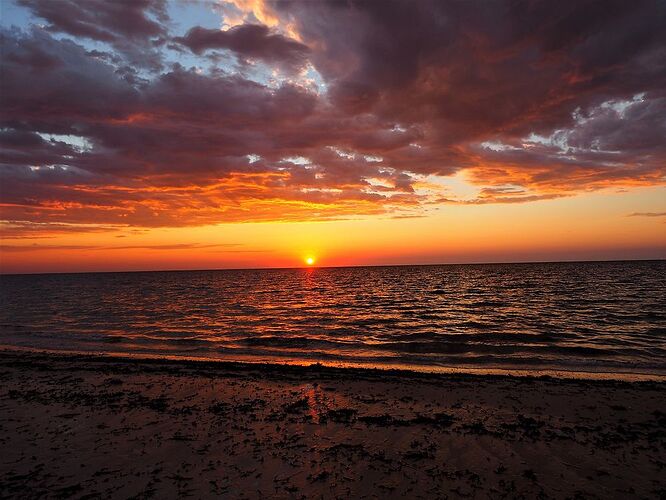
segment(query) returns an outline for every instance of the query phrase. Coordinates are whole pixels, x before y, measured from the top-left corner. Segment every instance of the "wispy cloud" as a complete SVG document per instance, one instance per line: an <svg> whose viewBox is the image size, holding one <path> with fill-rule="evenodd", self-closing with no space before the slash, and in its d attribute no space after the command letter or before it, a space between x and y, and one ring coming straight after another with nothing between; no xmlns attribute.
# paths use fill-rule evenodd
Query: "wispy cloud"
<svg viewBox="0 0 666 500"><path fill-rule="evenodd" d="M5 252L29 252L42 251L65 250L116 251L132 250L136 249L145 250L182 250L186 249L211 250L218 252L231 252L235 253L256 252L259 250L248 250L235 248L243 245L235 243L229 243L225 244L169 244L112 246L108 245L44 245L36 244L24 245L6 244L0 245L0 251Z"/></svg>
<svg viewBox="0 0 666 500"><path fill-rule="evenodd" d="M629 213L628 217L666 217L666 212L635 212L630 214Z"/></svg>

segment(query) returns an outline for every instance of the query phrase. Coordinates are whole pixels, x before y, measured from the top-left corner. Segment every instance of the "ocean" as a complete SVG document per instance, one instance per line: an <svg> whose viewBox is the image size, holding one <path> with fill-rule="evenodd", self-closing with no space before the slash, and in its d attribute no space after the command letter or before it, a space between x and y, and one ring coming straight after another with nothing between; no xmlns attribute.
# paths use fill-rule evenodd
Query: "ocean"
<svg viewBox="0 0 666 500"><path fill-rule="evenodd" d="M150 272L20 275L0 276L0 347L113 355L220 360L398 368L422 371L523 372L543 374L605 374L611 377L636 374L666 376L666 261L504 264Z"/></svg>

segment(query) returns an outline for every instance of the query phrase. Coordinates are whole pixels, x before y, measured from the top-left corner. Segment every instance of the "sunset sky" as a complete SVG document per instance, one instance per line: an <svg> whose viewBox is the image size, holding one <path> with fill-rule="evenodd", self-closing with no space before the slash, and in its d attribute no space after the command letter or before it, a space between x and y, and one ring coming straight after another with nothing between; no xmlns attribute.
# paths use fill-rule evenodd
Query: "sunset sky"
<svg viewBox="0 0 666 500"><path fill-rule="evenodd" d="M0 0L0 270L4 273L301 266L309 255L321 266L354 265L666 258L666 1L367 1L161 1Z"/></svg>

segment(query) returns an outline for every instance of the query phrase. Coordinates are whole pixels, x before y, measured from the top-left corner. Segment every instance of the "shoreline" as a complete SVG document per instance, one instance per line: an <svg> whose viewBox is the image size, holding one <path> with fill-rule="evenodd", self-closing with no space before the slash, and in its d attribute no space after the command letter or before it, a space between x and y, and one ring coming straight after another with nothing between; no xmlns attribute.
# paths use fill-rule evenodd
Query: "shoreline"
<svg viewBox="0 0 666 500"><path fill-rule="evenodd" d="M398 371L234 363L123 359L88 356L77 357L0 351L0 443L5 451L0 459L0 497L170 497L294 498L378 497L385 498L488 498L540 497L545 498L658 498L666 495L666 386L663 382L567 379L459 374L440 375Z"/></svg>
<svg viewBox="0 0 666 500"><path fill-rule="evenodd" d="M305 359L297 361L285 358L284 360L274 358L267 360L255 359L228 359L199 357L193 356L143 353L135 354L119 352L90 352L63 350L51 350L17 346L0 345L0 356L18 354L37 358L46 357L52 360L61 359L65 361L75 359L87 361L160 364L161 363L180 363L194 367L232 369L238 370L257 369L269 372L278 372L285 370L305 373L312 370L327 371L344 375L346 373L370 373L382 375L413 377L453 377L457 376L482 377L537 378L565 380L628 382L647 382L666 383L666 374L624 371L609 372L605 371L558 369L550 368L536 369L505 367L431 366L420 369L399 363L381 366L370 366L364 363L331 362Z"/></svg>

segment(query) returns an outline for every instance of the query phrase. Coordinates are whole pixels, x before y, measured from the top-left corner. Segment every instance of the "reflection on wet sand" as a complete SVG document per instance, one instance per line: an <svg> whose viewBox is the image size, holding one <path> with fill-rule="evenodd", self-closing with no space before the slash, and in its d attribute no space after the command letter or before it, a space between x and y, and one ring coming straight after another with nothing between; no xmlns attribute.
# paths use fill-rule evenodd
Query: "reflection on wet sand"
<svg viewBox="0 0 666 500"><path fill-rule="evenodd" d="M5 391L0 395L0 423L3 454L0 464L0 496L51 496L152 497L158 498L226 496L232 498L289 497L402 498L488 497L499 498L658 498L666 489L662 468L666 460L666 398L663 384L453 375L443 376L333 369L173 362L164 360L136 361L7 353L0 354L0 380Z"/></svg>

